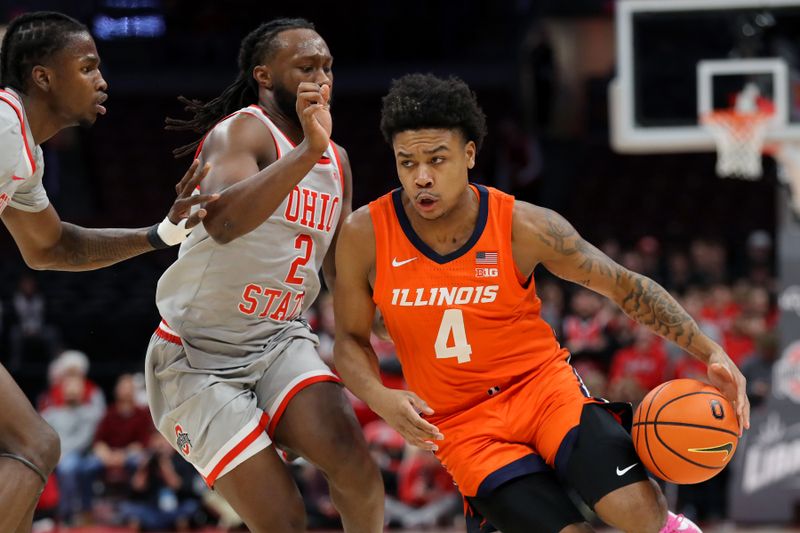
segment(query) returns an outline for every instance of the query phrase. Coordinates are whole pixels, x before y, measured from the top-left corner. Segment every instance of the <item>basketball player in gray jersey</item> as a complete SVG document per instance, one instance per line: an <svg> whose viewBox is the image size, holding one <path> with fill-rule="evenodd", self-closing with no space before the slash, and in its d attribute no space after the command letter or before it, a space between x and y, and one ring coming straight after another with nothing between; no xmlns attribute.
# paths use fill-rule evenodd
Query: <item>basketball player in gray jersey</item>
<svg viewBox="0 0 800 533"><path fill-rule="evenodd" d="M101 268L154 249L181 242L207 212L201 208L189 217L191 206L212 200L213 196L191 195L208 168L198 171L196 162L177 186L178 197L164 222L149 228L135 229L89 229L62 222L42 187L43 163L41 144L65 127L93 124L99 114L104 114L107 85L99 70L100 61L93 39L83 24L63 14L52 12L32 12L10 21L0 49L0 217L16 242L27 265L36 269L81 271ZM0 532L29 532L38 496L61 455L58 435L38 414L6 370L0 365L0 500Z"/></svg>
<svg viewBox="0 0 800 533"><path fill-rule="evenodd" d="M209 206L204 223L182 246L177 261L168 268L158 283L157 304L163 319L149 343L146 364L147 391L154 421L162 434L238 512L252 532L305 531L303 500L275 448L303 457L324 471L346 532L377 532L383 529L383 484L339 381L316 353L318 340L300 316L313 302L320 288L319 269L323 270L328 287L334 283L333 248L340 221L351 211L351 172L346 152L330 140L331 53L310 22L302 19L280 19L260 25L243 40L239 55L240 76L219 97L205 104L182 99L194 118L185 121L168 119L168 128L194 130L205 135L197 142L177 150L176 155L192 154L213 167L203 185L204 193L220 193L219 200Z"/></svg>

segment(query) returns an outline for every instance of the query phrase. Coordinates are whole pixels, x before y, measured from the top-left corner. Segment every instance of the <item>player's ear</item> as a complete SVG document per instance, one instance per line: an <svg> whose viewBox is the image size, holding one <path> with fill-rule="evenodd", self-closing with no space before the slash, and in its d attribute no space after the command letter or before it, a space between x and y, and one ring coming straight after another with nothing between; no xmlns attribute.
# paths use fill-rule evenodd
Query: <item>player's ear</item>
<svg viewBox="0 0 800 533"><path fill-rule="evenodd" d="M477 149L476 144L472 141L468 141L465 147L465 152L467 160L467 165L468 169L474 168Z"/></svg>
<svg viewBox="0 0 800 533"><path fill-rule="evenodd" d="M253 70L253 77L257 82L259 86L265 89L269 90L273 90L273 85L272 74L271 70L268 66L264 65L257 65Z"/></svg>
<svg viewBox="0 0 800 533"><path fill-rule="evenodd" d="M52 79L52 73L49 68L41 65L35 65L31 72L31 79L33 84L41 90L49 93Z"/></svg>

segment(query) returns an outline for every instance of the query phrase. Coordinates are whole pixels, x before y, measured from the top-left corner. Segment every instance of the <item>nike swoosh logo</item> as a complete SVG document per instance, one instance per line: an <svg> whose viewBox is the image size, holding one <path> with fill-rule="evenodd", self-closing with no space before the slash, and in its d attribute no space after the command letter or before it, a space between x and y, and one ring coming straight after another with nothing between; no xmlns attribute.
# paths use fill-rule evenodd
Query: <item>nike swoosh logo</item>
<svg viewBox="0 0 800 533"><path fill-rule="evenodd" d="M721 445L711 447L703 448L697 448L687 449L691 452L702 453L724 453L725 455L722 461L726 461L733 450L733 442L729 442Z"/></svg>
<svg viewBox="0 0 800 533"><path fill-rule="evenodd" d="M409 259L401 261L398 261L395 257L392 261L392 266L394 267L398 267L404 265L413 261L417 259L418 257L417 258L416 256Z"/></svg>
<svg viewBox="0 0 800 533"><path fill-rule="evenodd" d="M633 468L639 464L635 463L621 470L618 466L616 469L616 473L618 476L622 476Z"/></svg>

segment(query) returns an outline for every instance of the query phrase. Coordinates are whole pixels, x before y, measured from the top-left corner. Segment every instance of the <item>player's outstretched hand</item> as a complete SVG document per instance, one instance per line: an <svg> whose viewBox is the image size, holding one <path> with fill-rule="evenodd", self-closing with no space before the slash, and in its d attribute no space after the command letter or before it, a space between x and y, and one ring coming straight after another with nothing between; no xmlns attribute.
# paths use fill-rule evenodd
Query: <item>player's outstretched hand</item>
<svg viewBox="0 0 800 533"><path fill-rule="evenodd" d="M303 82L298 85L296 104L296 110L302 126L305 139L311 151L322 153L328 147L332 130L332 121L329 102L331 93L328 85L321 85L311 82Z"/></svg>
<svg viewBox="0 0 800 533"><path fill-rule="evenodd" d="M709 359L707 373L710 381L734 406L739 424L740 437L743 430L750 428L750 406L746 391L746 380L738 368L725 352L713 354Z"/></svg>
<svg viewBox="0 0 800 533"><path fill-rule="evenodd" d="M192 213L192 207L198 205L215 201L219 198L219 194L194 194L200 183L207 175L211 167L208 163L199 169L199 160L194 160L182 179L177 183L175 188L177 196L168 214L169 221L175 225L180 225L181 221L186 219L185 228L190 229L200 223L207 214L206 208L201 208Z"/></svg>
<svg viewBox="0 0 800 533"><path fill-rule="evenodd" d="M381 399L378 405L372 406L377 414L402 435L407 442L424 450L433 451L439 449L434 441L445 438L439 431L437 427L422 418L421 414L431 415L434 411L420 398L414 392L391 389L387 389L386 393Z"/></svg>

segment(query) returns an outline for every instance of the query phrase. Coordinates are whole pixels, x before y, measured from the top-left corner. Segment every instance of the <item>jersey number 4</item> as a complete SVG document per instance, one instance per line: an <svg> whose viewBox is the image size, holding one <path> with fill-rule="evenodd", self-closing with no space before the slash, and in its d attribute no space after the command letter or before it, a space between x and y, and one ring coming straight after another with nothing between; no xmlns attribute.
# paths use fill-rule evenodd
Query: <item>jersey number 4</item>
<svg viewBox="0 0 800 533"><path fill-rule="evenodd" d="M435 343L435 351L437 359L456 358L459 364L469 362L472 351L470 344L467 341L463 317L463 313L461 309L448 309L444 311L442 319ZM452 343L449 341L452 337Z"/></svg>
<svg viewBox="0 0 800 533"><path fill-rule="evenodd" d="M303 277L297 274L298 268L307 264L311 258L312 254L314 241L310 235L306 234L300 234L296 237L294 245L297 250L302 250L299 256L292 261L289 272L285 279L286 284L301 285L305 281Z"/></svg>

